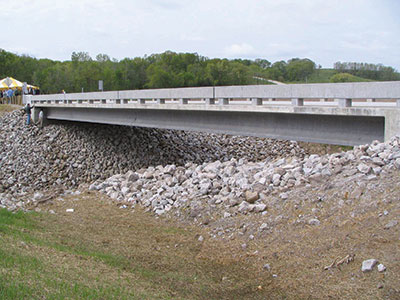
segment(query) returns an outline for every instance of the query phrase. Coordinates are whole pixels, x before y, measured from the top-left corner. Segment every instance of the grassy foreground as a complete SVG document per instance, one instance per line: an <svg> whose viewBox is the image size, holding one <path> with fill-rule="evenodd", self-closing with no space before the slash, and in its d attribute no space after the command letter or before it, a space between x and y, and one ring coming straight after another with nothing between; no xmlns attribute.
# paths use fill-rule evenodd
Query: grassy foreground
<svg viewBox="0 0 400 300"><path fill-rule="evenodd" d="M0 299L270 299L285 298L282 293L274 289L270 275L258 271L250 265L242 261L229 258L221 244L215 242L206 247L198 239L199 228L181 227L170 222L157 220L144 212L121 209L105 201L96 200L94 196L87 195L81 200L73 213L67 213L65 207L58 207L56 214L44 213L13 213L0 209Z"/></svg>

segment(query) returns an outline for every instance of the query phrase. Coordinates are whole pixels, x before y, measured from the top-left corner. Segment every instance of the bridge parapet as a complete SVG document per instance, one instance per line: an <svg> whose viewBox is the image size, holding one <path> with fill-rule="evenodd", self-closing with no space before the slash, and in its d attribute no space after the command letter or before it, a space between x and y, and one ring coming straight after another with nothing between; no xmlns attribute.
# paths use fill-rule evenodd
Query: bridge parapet
<svg viewBox="0 0 400 300"><path fill-rule="evenodd" d="M302 106L306 103L310 105L336 105L340 107L351 107L356 102L369 104L365 106L400 106L400 81L390 82L346 83L272 85L240 86L206 87L190 88L158 89L82 93L42 95L31 96L31 102L41 104L80 104L84 103L95 104L127 104L131 103L148 104L159 104L178 103L182 105L189 104L204 104L213 105L218 98L218 104L223 105L234 104L241 100L240 104L251 104L255 105L274 104L291 104L295 106ZM276 103L277 98L282 103ZM378 100L385 100L384 102Z"/></svg>

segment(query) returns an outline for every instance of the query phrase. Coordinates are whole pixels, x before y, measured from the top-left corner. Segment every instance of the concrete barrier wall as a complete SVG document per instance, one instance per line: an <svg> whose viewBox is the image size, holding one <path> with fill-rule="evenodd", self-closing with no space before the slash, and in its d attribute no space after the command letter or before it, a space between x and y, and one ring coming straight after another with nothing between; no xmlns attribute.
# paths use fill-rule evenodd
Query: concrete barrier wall
<svg viewBox="0 0 400 300"><path fill-rule="evenodd" d="M343 83L306 84L271 85L241 86L217 87L215 89L215 97L218 98L301 98L339 98L362 99L370 98L387 99L400 98L400 81L394 81L392 82Z"/></svg>
<svg viewBox="0 0 400 300"><path fill-rule="evenodd" d="M195 87L193 88L186 88L164 89L158 89L140 90L120 91L119 95L121 99L195 99L214 98L214 87Z"/></svg>
<svg viewBox="0 0 400 300"><path fill-rule="evenodd" d="M352 83L335 83L313 84L264 85L236 86L210 87L181 88L167 89L154 89L104 92L79 93L65 94L39 95L32 96L32 101L65 100L101 100L124 99L190 99L223 98L239 99L246 98L314 98L318 99L323 98L375 99L400 99L400 81L394 81L390 82L374 82Z"/></svg>

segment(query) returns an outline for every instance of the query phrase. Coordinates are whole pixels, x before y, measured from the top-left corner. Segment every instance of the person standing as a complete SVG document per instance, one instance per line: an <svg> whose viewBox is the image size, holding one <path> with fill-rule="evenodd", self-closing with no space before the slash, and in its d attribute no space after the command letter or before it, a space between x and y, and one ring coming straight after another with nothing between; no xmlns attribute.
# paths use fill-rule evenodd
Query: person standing
<svg viewBox="0 0 400 300"><path fill-rule="evenodd" d="M27 115L27 120L26 124L29 125L30 125L31 117L31 111L34 106L31 107L29 103L28 102L25 108L25 111Z"/></svg>
<svg viewBox="0 0 400 300"><path fill-rule="evenodd" d="M13 90L9 88L6 93L7 97L7 103L10 104L11 104L11 102L13 95Z"/></svg>

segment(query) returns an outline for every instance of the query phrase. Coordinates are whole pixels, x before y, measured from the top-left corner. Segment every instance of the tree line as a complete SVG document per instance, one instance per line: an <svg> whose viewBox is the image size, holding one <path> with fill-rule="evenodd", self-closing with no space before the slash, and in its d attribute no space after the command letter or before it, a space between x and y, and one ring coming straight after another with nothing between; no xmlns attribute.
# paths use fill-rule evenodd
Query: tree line
<svg viewBox="0 0 400 300"><path fill-rule="evenodd" d="M243 85L254 84L267 84L266 78L286 82L303 82L317 70L316 64L310 59L293 58L287 61L280 61L272 63L265 59L212 59L193 53L177 53L169 51L159 54L153 54L149 56L130 58L119 60L111 58L106 54L98 54L94 59L86 52L73 52L69 61L56 61L48 59L39 59L26 55L19 55L0 49L0 78L10 76L22 81L39 86L44 93L58 93L62 90L69 92L98 91L98 80L104 80L104 90L121 90L202 86Z"/></svg>
<svg viewBox="0 0 400 300"><path fill-rule="evenodd" d="M400 80L400 74L393 68L389 66L385 66L381 64L362 63L354 62L336 62L334 65L334 69L341 73L346 73L368 79L380 81L385 81Z"/></svg>

